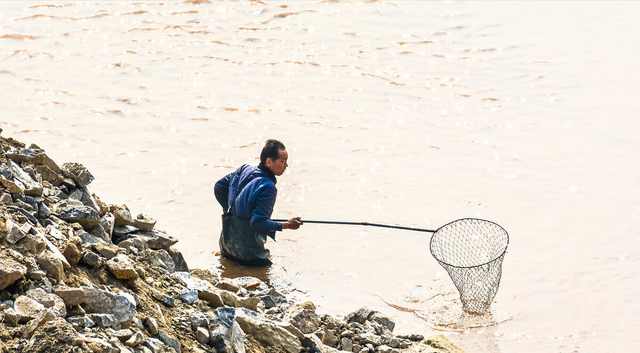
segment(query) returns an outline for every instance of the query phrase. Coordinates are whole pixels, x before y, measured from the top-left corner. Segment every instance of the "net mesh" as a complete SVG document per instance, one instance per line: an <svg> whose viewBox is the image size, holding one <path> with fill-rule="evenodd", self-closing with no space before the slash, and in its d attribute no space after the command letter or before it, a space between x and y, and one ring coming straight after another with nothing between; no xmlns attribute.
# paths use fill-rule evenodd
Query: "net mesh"
<svg viewBox="0 0 640 353"><path fill-rule="evenodd" d="M431 239L430 248L432 254L442 267L447 271L458 290L465 311L480 314L485 312L497 293L502 273L502 263L509 241L507 232L497 224L486 220L466 218L455 221L441 227L435 232Z"/></svg>

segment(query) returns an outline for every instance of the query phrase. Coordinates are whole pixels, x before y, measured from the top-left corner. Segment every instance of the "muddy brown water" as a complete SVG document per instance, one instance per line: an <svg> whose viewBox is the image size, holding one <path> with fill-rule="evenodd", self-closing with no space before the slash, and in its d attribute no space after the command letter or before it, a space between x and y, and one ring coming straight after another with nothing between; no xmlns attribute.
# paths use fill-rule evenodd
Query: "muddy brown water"
<svg viewBox="0 0 640 353"><path fill-rule="evenodd" d="M3 1L0 5L0 121L3 135L43 147L57 162L82 162L97 178L90 188L107 203L126 203L134 213L147 213L158 219L157 227L176 235L191 267L213 268L227 276L255 275L303 300L313 300L320 312L341 316L364 305L391 315L397 322L396 333L444 332L469 352L568 352L633 351L640 343L636 331L640 325L638 231L640 184L638 99L638 2L210 1L97 1L87 2L43 1ZM359 227L307 224L297 231L284 231L269 245L276 265L257 272L222 262L216 256L221 211L212 193L215 181L243 163L254 163L266 138L281 138L289 150L290 168L279 180L275 217L375 222L433 229L459 218L474 217L495 221L508 231L512 240L504 261L502 284L489 313L480 317L463 314L452 282L429 253L429 233Z"/></svg>

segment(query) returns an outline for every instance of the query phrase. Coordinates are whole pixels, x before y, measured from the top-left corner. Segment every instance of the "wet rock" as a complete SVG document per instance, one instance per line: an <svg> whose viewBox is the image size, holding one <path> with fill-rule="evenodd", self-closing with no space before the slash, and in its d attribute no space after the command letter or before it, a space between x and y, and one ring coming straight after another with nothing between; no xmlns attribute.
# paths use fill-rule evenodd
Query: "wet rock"
<svg viewBox="0 0 640 353"><path fill-rule="evenodd" d="M155 231L140 233L144 236L142 238L147 244L148 248L155 250L159 250L162 249L166 250L177 243L179 241L173 237L166 234L166 232L153 230Z"/></svg>
<svg viewBox="0 0 640 353"><path fill-rule="evenodd" d="M159 335L160 340L168 346L172 348L177 352L175 353L181 353L181 344L179 341L165 333L164 331L159 331L158 335Z"/></svg>
<svg viewBox="0 0 640 353"><path fill-rule="evenodd" d="M175 265L173 261L167 251L163 249L160 250L151 251L148 256L148 260L151 266L157 266L166 269L170 273L175 272Z"/></svg>
<svg viewBox="0 0 640 353"><path fill-rule="evenodd" d="M60 203L55 209L55 214L60 218L70 223L76 222L81 224L84 229L90 229L99 224L100 218L97 211L77 201L65 200Z"/></svg>
<svg viewBox="0 0 640 353"><path fill-rule="evenodd" d="M132 261L125 255L120 254L107 261L107 268L116 278L121 279L134 279L139 277L138 273L135 270L135 263Z"/></svg>
<svg viewBox="0 0 640 353"><path fill-rule="evenodd" d="M78 163L66 163L62 165L62 173L67 177L72 179L75 183L78 188L84 188L94 180L94 178L88 170L82 165Z"/></svg>
<svg viewBox="0 0 640 353"><path fill-rule="evenodd" d="M81 252L79 250L75 244L71 243L67 243L63 252L64 257L65 257L71 266L76 266L80 260L82 256Z"/></svg>
<svg viewBox="0 0 640 353"><path fill-rule="evenodd" d="M6 224L7 233L6 237L6 241L11 244L15 244L26 236L26 234L22 228L11 220L12 219L7 219Z"/></svg>
<svg viewBox="0 0 640 353"><path fill-rule="evenodd" d="M37 256L37 263L43 270L47 272L48 276L49 276L59 282L64 276L64 269L62 260L58 256L54 255L51 251L46 251L41 254Z"/></svg>
<svg viewBox="0 0 640 353"><path fill-rule="evenodd" d="M102 258L97 254L91 251L86 251L88 252L85 252L82 259L83 263L95 268L98 267L102 266L103 262Z"/></svg>
<svg viewBox="0 0 640 353"><path fill-rule="evenodd" d="M22 322L26 322L35 318L41 311L45 309L44 305L40 304L35 300L24 295L18 297L15 301L13 308L20 317Z"/></svg>
<svg viewBox="0 0 640 353"><path fill-rule="evenodd" d="M149 332L150 333L155 336L156 335L158 335L159 329L158 324L156 319L151 317L149 317L145 319L145 324Z"/></svg>
<svg viewBox="0 0 640 353"><path fill-rule="evenodd" d="M115 216L115 224L117 225L124 226L133 225L133 219L129 210L127 206L125 205L120 206L112 205L110 208L111 213Z"/></svg>
<svg viewBox="0 0 640 353"><path fill-rule="evenodd" d="M85 310L90 313L112 314L118 323L124 322L129 320L134 316L136 309L135 300L130 295L118 294L91 287L82 287L86 297L85 302Z"/></svg>
<svg viewBox="0 0 640 353"><path fill-rule="evenodd" d="M305 303L293 305L286 311L284 319L302 332L306 334L316 331L320 324L320 319L315 312L316 306L311 302L305 302Z"/></svg>
<svg viewBox="0 0 640 353"><path fill-rule="evenodd" d="M85 300L85 295L84 291L80 288L58 287L59 288L54 288L53 293L61 298L64 302L66 306L71 307L76 306L82 304Z"/></svg>
<svg viewBox="0 0 640 353"><path fill-rule="evenodd" d="M147 215L141 214L139 214L136 219L133 220L133 226L137 227L138 228L142 231L146 231L147 232L153 230L154 227L156 223L156 220L151 217Z"/></svg>

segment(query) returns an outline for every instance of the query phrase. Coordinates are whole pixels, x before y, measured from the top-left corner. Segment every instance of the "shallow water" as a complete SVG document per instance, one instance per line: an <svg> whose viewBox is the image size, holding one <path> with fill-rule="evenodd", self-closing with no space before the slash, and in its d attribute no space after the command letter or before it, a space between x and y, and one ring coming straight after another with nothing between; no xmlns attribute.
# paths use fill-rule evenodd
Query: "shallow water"
<svg viewBox="0 0 640 353"><path fill-rule="evenodd" d="M445 332L469 352L570 352L631 351L640 344L636 331L640 326L638 232L640 169L638 161L638 48L636 44L638 2L390 2L310 1L116 2L3 1L0 6L0 124L4 135L41 146L58 162L78 161L97 177L90 189L108 203L126 203L135 214L144 212L158 219L157 227L176 235L191 267L215 268L232 277L246 272L216 258L220 209L212 193L215 181L243 163L254 164L265 139L280 138L288 148L291 167L279 180L275 219L299 215L304 219L364 221L434 229L458 218L475 217L492 220L510 232L510 245L504 260L501 286L490 313L481 317L464 316L451 280L429 253L430 234L368 227L312 225L278 234L278 241L269 245L276 265L256 275L317 304L319 311L341 316L364 305L392 315L398 323L396 333Z"/></svg>

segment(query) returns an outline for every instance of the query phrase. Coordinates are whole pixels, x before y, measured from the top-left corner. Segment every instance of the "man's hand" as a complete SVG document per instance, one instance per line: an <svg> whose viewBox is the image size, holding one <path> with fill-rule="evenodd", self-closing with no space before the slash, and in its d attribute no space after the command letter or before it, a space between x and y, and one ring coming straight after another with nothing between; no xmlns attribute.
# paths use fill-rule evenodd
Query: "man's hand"
<svg viewBox="0 0 640 353"><path fill-rule="evenodd" d="M282 223L282 228L285 229L297 229L304 223L301 221L301 217L295 217L286 222Z"/></svg>

